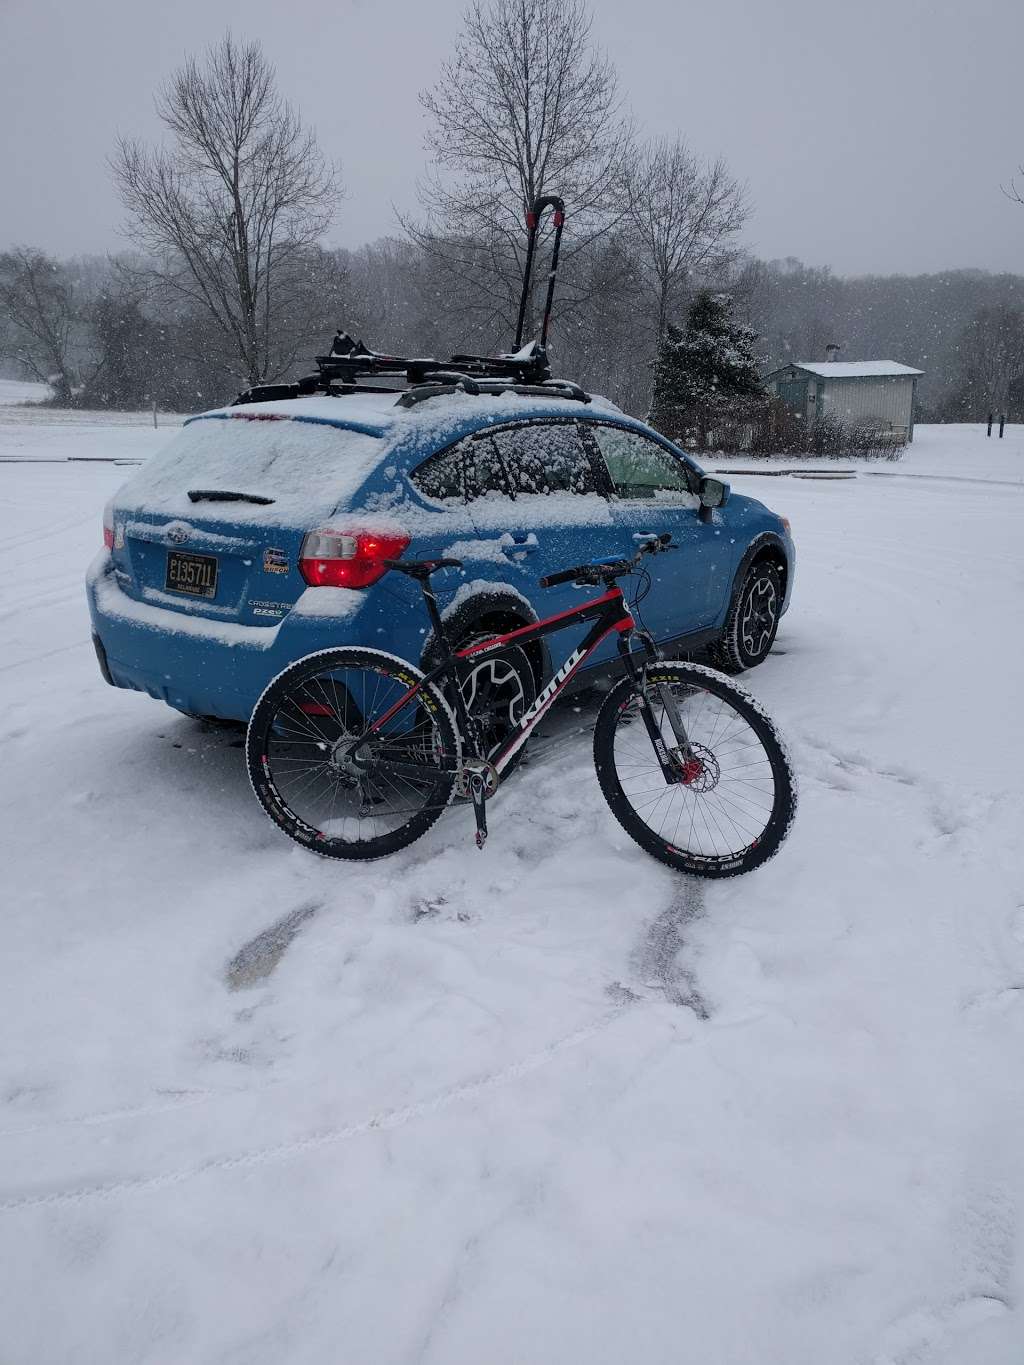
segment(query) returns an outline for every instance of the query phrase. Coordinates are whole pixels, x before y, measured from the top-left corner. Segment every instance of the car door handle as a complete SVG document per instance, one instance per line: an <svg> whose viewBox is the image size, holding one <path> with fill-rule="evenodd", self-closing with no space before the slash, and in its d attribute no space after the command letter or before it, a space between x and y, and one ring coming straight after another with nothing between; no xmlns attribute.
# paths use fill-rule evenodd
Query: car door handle
<svg viewBox="0 0 1024 1365"><path fill-rule="evenodd" d="M640 532L633 533L632 538L634 542L640 542L658 538L658 533L642 531Z"/></svg>
<svg viewBox="0 0 1024 1365"><path fill-rule="evenodd" d="M507 546L510 553L518 554L535 552L539 547L536 535L531 532L523 535L511 534L511 544Z"/></svg>

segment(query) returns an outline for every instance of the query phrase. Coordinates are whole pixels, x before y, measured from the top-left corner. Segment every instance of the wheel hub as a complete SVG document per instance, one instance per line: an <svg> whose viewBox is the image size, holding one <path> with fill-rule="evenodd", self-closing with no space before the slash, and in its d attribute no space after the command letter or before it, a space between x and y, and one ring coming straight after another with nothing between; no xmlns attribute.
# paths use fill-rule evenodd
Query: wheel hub
<svg viewBox="0 0 1024 1365"><path fill-rule="evenodd" d="M332 744L328 763L347 786L354 786L366 778L373 765L373 754L364 741L361 746L363 753L360 759L356 760L355 753L358 742L350 735L344 735Z"/></svg>
<svg viewBox="0 0 1024 1365"><path fill-rule="evenodd" d="M720 766L711 750L699 743L691 743L688 754L685 758L678 747L672 751L680 772L681 783L696 792L703 793L713 790L720 780Z"/></svg>

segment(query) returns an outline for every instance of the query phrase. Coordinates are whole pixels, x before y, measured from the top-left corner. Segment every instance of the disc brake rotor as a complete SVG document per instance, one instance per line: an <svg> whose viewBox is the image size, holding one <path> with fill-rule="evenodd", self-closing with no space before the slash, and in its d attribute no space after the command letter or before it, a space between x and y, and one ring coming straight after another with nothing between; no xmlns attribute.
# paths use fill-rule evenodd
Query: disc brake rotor
<svg viewBox="0 0 1024 1365"><path fill-rule="evenodd" d="M697 793L706 793L714 789L720 780L721 772L720 766L712 751L700 743L690 743L690 755L684 756L679 748L672 749L672 754L681 771L682 785Z"/></svg>

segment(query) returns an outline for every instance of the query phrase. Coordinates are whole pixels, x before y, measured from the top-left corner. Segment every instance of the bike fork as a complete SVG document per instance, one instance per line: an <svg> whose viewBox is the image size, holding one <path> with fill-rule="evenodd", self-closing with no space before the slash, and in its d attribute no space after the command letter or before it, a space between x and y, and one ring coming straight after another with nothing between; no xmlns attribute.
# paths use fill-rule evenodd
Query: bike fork
<svg viewBox="0 0 1024 1365"><path fill-rule="evenodd" d="M620 651L624 664L634 683L642 718L666 782L670 784L679 783L683 778L678 765L674 763L668 751L648 696L645 672L638 670L626 643L620 642ZM679 709L670 687L664 683L654 683L659 695L675 739L677 749L684 762L692 760L694 755ZM645 641L649 658L653 661L658 657L656 649L648 637Z"/></svg>

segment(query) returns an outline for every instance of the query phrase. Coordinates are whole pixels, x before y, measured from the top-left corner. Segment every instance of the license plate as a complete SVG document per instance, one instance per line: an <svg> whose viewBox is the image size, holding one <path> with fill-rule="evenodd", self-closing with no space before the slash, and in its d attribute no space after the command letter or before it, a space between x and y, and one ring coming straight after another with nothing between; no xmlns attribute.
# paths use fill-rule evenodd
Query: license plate
<svg viewBox="0 0 1024 1365"><path fill-rule="evenodd" d="M204 598L215 597L218 572L218 562L216 557L178 551L168 551L165 585L166 590Z"/></svg>

